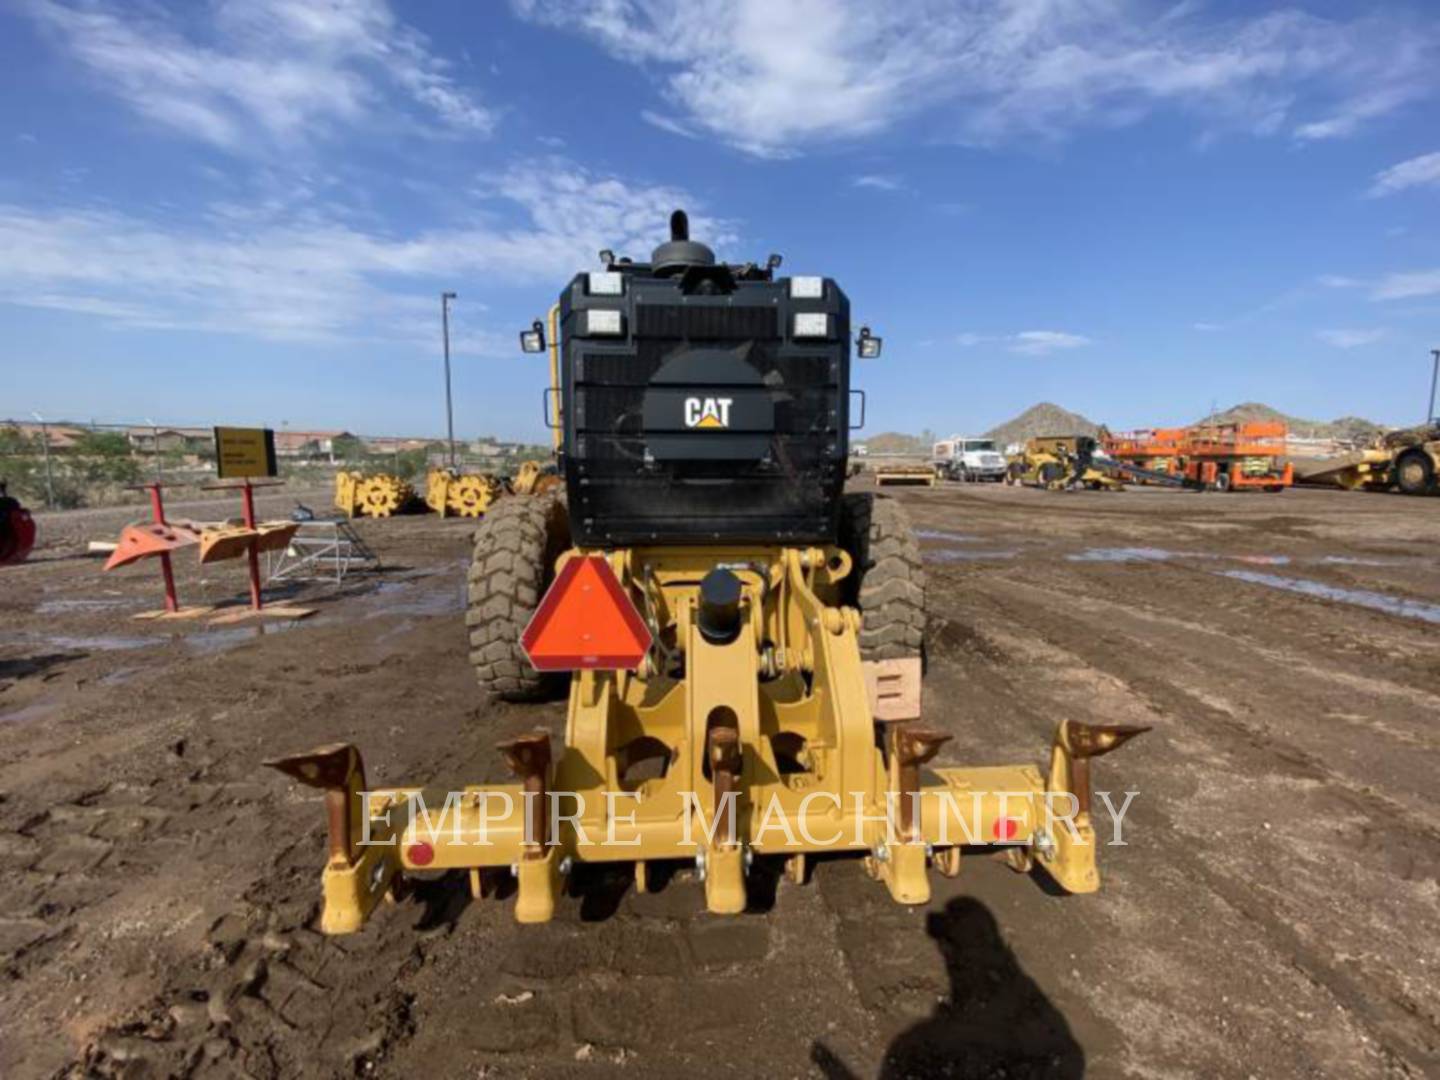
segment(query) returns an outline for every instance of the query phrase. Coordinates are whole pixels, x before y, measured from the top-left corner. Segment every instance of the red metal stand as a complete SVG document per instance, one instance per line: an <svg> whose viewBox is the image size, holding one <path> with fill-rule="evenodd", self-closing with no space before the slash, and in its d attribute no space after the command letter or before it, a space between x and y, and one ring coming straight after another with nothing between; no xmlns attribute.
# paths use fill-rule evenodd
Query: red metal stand
<svg viewBox="0 0 1440 1080"><path fill-rule="evenodd" d="M250 541L247 553L251 602L252 611L262 611L263 604L260 579L258 553L258 537ZM242 488L242 508L243 523L247 529L254 530L256 525L253 496L253 486L247 477Z"/></svg>
<svg viewBox="0 0 1440 1080"><path fill-rule="evenodd" d="M169 552L165 551L159 554L164 582L165 596L165 609L168 614L175 614L179 609L178 600L172 564ZM153 523L163 528L168 524L165 518L162 494L162 486L158 481L143 486L149 493Z"/></svg>

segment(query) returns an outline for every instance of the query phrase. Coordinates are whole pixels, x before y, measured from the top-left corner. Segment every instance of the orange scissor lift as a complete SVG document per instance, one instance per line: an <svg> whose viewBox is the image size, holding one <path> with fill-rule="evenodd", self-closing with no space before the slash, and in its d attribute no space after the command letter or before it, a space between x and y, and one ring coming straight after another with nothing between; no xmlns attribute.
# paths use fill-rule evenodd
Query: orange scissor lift
<svg viewBox="0 0 1440 1080"><path fill-rule="evenodd" d="M1148 429L1102 436L1104 451L1111 457L1149 470L1180 476L1209 490L1258 490L1277 493L1293 483L1293 468L1288 459L1288 425L1275 421L1248 421L1228 423L1204 423L1187 427Z"/></svg>

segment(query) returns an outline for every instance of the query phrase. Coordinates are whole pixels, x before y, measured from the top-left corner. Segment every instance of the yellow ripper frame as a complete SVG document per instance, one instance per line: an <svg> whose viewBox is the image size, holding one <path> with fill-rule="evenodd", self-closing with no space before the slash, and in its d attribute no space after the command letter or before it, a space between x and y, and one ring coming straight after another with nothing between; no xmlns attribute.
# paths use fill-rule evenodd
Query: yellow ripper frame
<svg viewBox="0 0 1440 1080"><path fill-rule="evenodd" d="M646 889L650 861L693 860L712 913L739 913L746 905L746 879L754 856L784 856L787 877L803 882L808 855L855 850L898 902L921 905L931 897L927 869L957 875L963 846L1005 845L1017 870L1038 864L1065 890L1082 894L1099 888L1090 804L1089 761L1147 729L1060 721L1052 742L1047 774L1030 765L957 768L929 766L949 736L919 721L920 659L862 663L858 643L861 613L841 603L839 585L851 571L850 556L840 548L724 547L631 548L605 555L657 639L641 671L579 671L572 677L564 752L552 761L548 734L537 732L500 744L516 783L468 786L439 800L416 788L368 789L360 751L341 743L266 763L326 792L329 840L321 929L328 933L353 933L408 872L467 869L477 896L484 868L509 868L517 878L516 918L523 922L548 921L567 876L577 862L634 862L637 889ZM728 642L701 633L696 617L700 580L717 566L732 570L743 583L740 633Z"/></svg>

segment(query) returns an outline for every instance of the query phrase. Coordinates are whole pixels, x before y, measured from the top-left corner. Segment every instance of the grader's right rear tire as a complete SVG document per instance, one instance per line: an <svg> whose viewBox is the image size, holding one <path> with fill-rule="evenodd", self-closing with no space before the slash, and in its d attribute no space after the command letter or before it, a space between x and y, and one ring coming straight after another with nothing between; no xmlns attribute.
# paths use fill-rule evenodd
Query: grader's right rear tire
<svg viewBox="0 0 1440 1080"><path fill-rule="evenodd" d="M869 493L846 494L842 508L841 543L853 558L855 582L847 599L858 606L863 616L859 638L862 660L904 659L923 656L925 623L925 576L918 542L904 507L893 498Z"/></svg>
<svg viewBox="0 0 1440 1080"><path fill-rule="evenodd" d="M474 533L474 553L468 575L468 606L466 620L470 643L470 657L480 688L488 694L506 701L536 701L552 695L564 680L534 670L523 653L520 638L553 577L555 560L569 545L568 513L563 497L547 496L502 498L494 505Z"/></svg>

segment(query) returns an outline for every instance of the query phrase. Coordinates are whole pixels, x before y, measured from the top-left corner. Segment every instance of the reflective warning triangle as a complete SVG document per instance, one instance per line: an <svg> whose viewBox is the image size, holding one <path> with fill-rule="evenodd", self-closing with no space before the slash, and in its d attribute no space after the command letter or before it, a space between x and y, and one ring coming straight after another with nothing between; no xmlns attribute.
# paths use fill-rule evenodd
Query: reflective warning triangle
<svg viewBox="0 0 1440 1080"><path fill-rule="evenodd" d="M582 670L634 670L640 665L653 640L640 614L606 560L599 555L583 555L568 559L545 595L522 636L521 644L532 665L540 671Z"/></svg>

